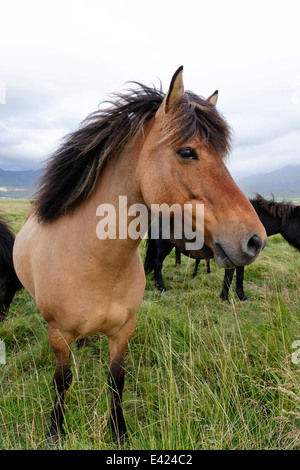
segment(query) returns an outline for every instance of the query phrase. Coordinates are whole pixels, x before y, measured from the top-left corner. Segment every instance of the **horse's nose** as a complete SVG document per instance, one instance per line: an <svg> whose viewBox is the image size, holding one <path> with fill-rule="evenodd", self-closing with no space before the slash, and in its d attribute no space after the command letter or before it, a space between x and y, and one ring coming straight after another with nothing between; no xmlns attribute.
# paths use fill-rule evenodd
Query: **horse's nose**
<svg viewBox="0 0 300 470"><path fill-rule="evenodd" d="M255 260L259 253L264 247L267 241L267 237L262 238L256 233L252 232L244 237L237 245L232 244L232 242L221 238L215 243L214 248L214 258L216 262L220 267L227 268L231 268L237 266L243 266L247 265L251 263Z"/></svg>
<svg viewBox="0 0 300 470"><path fill-rule="evenodd" d="M261 250L263 246L263 242L261 238L257 235L252 235L249 239L248 237L243 241L242 246L242 250L245 255L251 259L255 257Z"/></svg>

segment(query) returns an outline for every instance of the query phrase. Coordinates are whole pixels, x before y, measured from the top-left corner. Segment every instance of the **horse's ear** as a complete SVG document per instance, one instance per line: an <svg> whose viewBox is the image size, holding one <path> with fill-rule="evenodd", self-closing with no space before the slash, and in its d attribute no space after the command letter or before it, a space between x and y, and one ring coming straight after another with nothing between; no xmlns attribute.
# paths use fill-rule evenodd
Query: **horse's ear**
<svg viewBox="0 0 300 470"><path fill-rule="evenodd" d="M158 111L161 112L168 113L172 108L177 101L181 99L184 95L184 88L182 74L183 76L183 66L180 66L174 74L171 81L169 89L163 100L163 101Z"/></svg>
<svg viewBox="0 0 300 470"><path fill-rule="evenodd" d="M218 98L218 90L216 90L213 94L208 97L206 101L210 103L215 106L216 106Z"/></svg>
<svg viewBox="0 0 300 470"><path fill-rule="evenodd" d="M183 72L183 66L182 66L177 69L177 70L173 76L170 85L169 90L165 98L165 110L167 111L173 107L174 103L179 100L184 96Z"/></svg>

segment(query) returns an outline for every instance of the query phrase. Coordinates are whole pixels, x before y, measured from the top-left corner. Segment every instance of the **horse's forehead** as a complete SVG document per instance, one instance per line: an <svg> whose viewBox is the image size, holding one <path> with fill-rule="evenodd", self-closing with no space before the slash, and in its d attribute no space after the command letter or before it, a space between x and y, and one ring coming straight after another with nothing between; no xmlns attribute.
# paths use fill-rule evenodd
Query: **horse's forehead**
<svg viewBox="0 0 300 470"><path fill-rule="evenodd" d="M176 113L172 113L163 117L163 119L157 119L157 126L153 128L157 144L168 144L171 148L175 148L179 145L183 145L186 141L190 141L194 139L198 136L200 143L200 135L196 120L196 114L191 110L186 110L182 109L182 111L178 110Z"/></svg>
<svg viewBox="0 0 300 470"><path fill-rule="evenodd" d="M207 146L208 151L217 152L222 159L228 154L231 148L231 130L224 119L214 107L201 99L197 99L192 96L190 100L186 98L179 101L177 106L173 106L172 111L159 118L159 122L161 126L158 130L159 136L159 143L167 143L174 149L184 145L188 142L198 137L199 139L199 144Z"/></svg>

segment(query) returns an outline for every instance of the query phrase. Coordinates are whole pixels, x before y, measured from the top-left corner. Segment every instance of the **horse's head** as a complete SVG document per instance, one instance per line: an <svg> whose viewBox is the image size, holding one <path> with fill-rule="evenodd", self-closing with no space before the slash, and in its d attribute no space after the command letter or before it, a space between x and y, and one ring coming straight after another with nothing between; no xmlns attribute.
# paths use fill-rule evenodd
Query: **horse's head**
<svg viewBox="0 0 300 470"><path fill-rule="evenodd" d="M139 182L141 194L149 209L154 204L180 205L182 210L187 203L191 209L193 230L201 232L202 228L197 226L196 207L204 206L204 242L213 251L215 260L219 266L225 268L248 264L254 261L265 244L267 239L265 230L250 202L234 182L223 161L230 148L230 129L216 109L217 91L206 100L204 100L190 92L184 92L182 76L182 67L180 67L173 77L169 90L154 117L145 129L145 139L139 163ZM174 242L182 249L182 242L175 239Z"/></svg>

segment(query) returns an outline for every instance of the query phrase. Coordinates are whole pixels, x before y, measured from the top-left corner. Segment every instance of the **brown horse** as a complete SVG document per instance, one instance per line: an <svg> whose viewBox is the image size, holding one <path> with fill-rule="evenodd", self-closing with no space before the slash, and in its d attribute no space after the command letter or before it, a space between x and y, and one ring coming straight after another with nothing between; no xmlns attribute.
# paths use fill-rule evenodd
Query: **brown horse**
<svg viewBox="0 0 300 470"><path fill-rule="evenodd" d="M233 181L223 161L229 149L230 133L228 126L215 108L216 92L207 101L190 92L184 92L181 66L174 75L167 93L140 85L138 89L118 96L107 109L97 111L87 118L79 129L68 136L47 164L33 208L17 237L14 247L14 265L20 281L36 300L36 304L48 324L48 338L56 360L54 379L56 399L51 416L51 427L47 437L50 442L56 442L63 433L64 395L73 379L69 364L70 343L102 331L109 339L111 403L111 425L118 441L122 441L127 433L121 405L124 380L124 359L126 348L135 328L137 312L142 302L145 286L145 274L139 251L140 238L118 236L99 239L97 228L99 221L99 207L106 203L115 208L117 235L125 220L128 225L133 219L119 209L119 196L127 196L128 205L137 203L147 208L146 232L151 205L156 204L205 204L204 236L206 245L213 251L216 262L223 268L252 263L266 243L266 233L250 203ZM193 227L197 225L193 214Z"/></svg>

